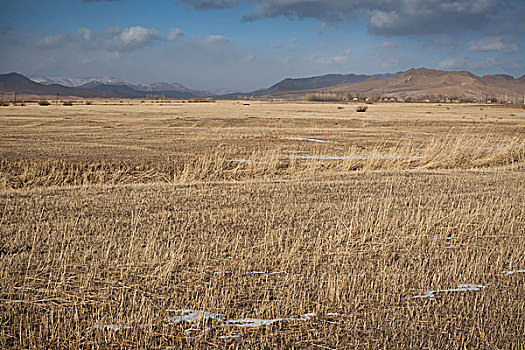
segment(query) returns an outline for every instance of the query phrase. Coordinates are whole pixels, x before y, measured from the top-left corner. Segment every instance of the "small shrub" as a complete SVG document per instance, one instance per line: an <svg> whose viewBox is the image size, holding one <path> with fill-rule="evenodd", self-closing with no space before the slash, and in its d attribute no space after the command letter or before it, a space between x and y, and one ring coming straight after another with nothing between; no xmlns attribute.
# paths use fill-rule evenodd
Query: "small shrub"
<svg viewBox="0 0 525 350"><path fill-rule="evenodd" d="M9 106L9 103L4 101L1 101L0 104L0 106Z"/></svg>
<svg viewBox="0 0 525 350"><path fill-rule="evenodd" d="M90 105L93 103L90 101L86 101L85 103L86 105Z"/></svg>
<svg viewBox="0 0 525 350"><path fill-rule="evenodd" d="M366 112L368 108L368 106L364 105L360 105L356 107L356 112Z"/></svg>
<svg viewBox="0 0 525 350"><path fill-rule="evenodd" d="M73 106L73 103L71 102L64 102L63 105L66 106Z"/></svg>
<svg viewBox="0 0 525 350"><path fill-rule="evenodd" d="M41 106L48 106L51 104L47 101L43 100L41 101L40 101L37 103Z"/></svg>

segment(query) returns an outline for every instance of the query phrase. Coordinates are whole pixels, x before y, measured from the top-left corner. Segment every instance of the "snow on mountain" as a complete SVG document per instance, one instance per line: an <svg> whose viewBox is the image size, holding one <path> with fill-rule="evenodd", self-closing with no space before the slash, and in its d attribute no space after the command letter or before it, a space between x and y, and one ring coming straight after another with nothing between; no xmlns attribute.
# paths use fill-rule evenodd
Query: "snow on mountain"
<svg viewBox="0 0 525 350"><path fill-rule="evenodd" d="M116 78L106 77L30 77L30 79L36 82L44 85L48 85L57 84L68 87L78 87L86 84L95 82L101 84L125 84L125 82L121 80Z"/></svg>

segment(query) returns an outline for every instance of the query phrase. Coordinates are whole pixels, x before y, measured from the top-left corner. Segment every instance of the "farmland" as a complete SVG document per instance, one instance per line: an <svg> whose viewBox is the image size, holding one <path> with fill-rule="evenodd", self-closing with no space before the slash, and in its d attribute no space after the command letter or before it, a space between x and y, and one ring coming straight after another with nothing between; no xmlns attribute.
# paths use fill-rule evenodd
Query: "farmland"
<svg viewBox="0 0 525 350"><path fill-rule="evenodd" d="M373 104L362 114L351 104L254 101L222 101L202 103L96 100L92 104L7 106L0 109L0 232L1 314L0 347L5 348L188 348L309 348L313 349L374 348L523 348L525 344L525 205L525 110L519 106L456 104Z"/></svg>

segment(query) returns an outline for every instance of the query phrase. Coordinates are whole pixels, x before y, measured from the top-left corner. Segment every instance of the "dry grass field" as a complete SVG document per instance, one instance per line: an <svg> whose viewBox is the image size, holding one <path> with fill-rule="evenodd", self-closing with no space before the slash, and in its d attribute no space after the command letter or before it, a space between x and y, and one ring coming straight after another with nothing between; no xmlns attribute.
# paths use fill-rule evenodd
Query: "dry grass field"
<svg viewBox="0 0 525 350"><path fill-rule="evenodd" d="M518 107L463 105L374 104L364 113L355 112L356 105L343 104L222 101L211 103L93 101L93 105L53 106L36 105L0 107L0 348L176 348L437 349L524 349L525 339L525 109Z"/></svg>

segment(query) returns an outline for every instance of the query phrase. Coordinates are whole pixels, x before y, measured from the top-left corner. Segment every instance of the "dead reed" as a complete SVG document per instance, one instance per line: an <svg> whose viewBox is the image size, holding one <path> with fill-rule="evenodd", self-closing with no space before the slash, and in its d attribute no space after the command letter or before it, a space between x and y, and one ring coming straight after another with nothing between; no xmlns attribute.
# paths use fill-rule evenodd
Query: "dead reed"
<svg viewBox="0 0 525 350"><path fill-rule="evenodd" d="M430 121L417 121L423 112L403 108L386 117L376 114L380 106L366 113L367 119L340 119L335 105L327 115L315 116L327 106L291 105L251 105L258 115L245 117L243 106L218 101L214 104L186 104L182 111L165 107L124 116L140 106L75 105L70 108L48 107L39 118L31 115L31 108L4 109L0 121L5 131L1 144L0 182L0 348L317 348L344 349L496 348L519 349L525 347L525 295L522 282L525 277L525 206L524 148L520 119L497 120L498 115L474 125L436 106ZM465 116L476 119L480 109L457 107ZM167 118L165 108L187 119Z"/></svg>

